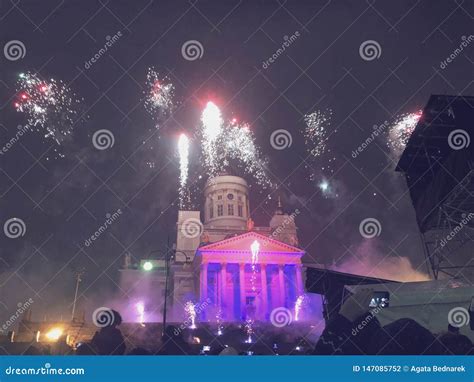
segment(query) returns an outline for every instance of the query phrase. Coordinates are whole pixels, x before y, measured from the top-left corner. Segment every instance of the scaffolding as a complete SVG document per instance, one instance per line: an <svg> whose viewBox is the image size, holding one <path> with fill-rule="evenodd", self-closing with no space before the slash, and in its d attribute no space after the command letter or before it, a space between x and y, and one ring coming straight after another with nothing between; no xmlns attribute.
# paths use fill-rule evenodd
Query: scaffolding
<svg viewBox="0 0 474 382"><path fill-rule="evenodd" d="M422 115L409 140L396 169L405 174L423 243L427 262L431 268L434 278L438 279L441 273L457 278L463 270L474 267L470 258L463 259L460 265L455 259L462 249L474 242L474 150L470 143L470 137L474 137L472 126L474 118L474 97L432 95L424 109ZM453 134L463 134L463 145L455 148L450 140Z"/></svg>

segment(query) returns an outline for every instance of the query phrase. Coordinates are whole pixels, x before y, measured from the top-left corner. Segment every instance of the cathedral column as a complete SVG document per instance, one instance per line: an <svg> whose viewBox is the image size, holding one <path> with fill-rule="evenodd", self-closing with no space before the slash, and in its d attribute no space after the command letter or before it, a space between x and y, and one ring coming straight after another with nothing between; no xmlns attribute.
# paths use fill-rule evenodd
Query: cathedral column
<svg viewBox="0 0 474 382"><path fill-rule="evenodd" d="M301 296L304 292L304 289L302 277L302 265L300 264L296 264L296 287L297 297Z"/></svg>
<svg viewBox="0 0 474 382"><path fill-rule="evenodd" d="M241 317L245 316L246 299L245 292L245 263L240 263L239 266L239 275L240 295L240 303Z"/></svg>
<svg viewBox="0 0 474 382"><path fill-rule="evenodd" d="M285 289L284 270L284 265L279 263L278 268L279 287L280 297L280 304L283 308L285 305Z"/></svg>
<svg viewBox="0 0 474 382"><path fill-rule="evenodd" d="M260 264L261 283L262 309L263 317L261 317L265 320L268 309L268 300L267 281L266 268L266 264Z"/></svg>
<svg viewBox="0 0 474 382"><path fill-rule="evenodd" d="M221 263L220 276L220 304L221 312L222 316L226 316L225 307L226 305L227 307L227 294L226 281L227 275L226 270L227 264L225 263Z"/></svg>
<svg viewBox="0 0 474 382"><path fill-rule="evenodd" d="M200 298L201 302L203 302L207 299L207 295L208 285L207 286L208 278L208 263L202 263L200 266Z"/></svg>

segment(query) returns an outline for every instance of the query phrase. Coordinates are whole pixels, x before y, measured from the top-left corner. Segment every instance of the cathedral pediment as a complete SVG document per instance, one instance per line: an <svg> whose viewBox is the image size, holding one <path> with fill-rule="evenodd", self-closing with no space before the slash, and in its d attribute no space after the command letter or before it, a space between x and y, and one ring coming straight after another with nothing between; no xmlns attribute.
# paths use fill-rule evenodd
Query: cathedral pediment
<svg viewBox="0 0 474 382"><path fill-rule="evenodd" d="M250 252L252 244L256 241L259 243L259 253L279 253L298 254L303 255L305 251L299 248L295 247L274 239L272 237L268 237L255 232L247 232L247 233L202 246L197 251L202 252Z"/></svg>

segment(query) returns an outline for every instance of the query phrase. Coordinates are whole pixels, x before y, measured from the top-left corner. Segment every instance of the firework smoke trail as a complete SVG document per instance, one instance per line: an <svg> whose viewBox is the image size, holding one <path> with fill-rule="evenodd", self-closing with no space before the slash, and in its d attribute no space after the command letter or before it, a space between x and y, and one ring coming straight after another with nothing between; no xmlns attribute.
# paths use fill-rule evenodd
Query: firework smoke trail
<svg viewBox="0 0 474 382"><path fill-rule="evenodd" d="M20 73L17 83L18 98L14 105L15 109L25 115L30 126L36 127L37 131L43 130L44 137L52 139L59 145L72 133L82 105L82 99L78 99L74 93L61 81L53 79L45 80L41 79L38 75L30 72Z"/></svg>
<svg viewBox="0 0 474 382"><path fill-rule="evenodd" d="M180 162L180 178L179 191L180 205L180 209L184 208L186 203L189 198L189 194L187 184L188 179L189 163L189 139L185 134L181 134L179 138L178 145L178 150Z"/></svg>
<svg viewBox="0 0 474 382"><path fill-rule="evenodd" d="M173 112L175 106L174 99L174 95L175 87L167 78L160 78L160 74L152 68L149 68L147 74L146 81L145 100L144 107L156 123L156 127Z"/></svg>
<svg viewBox="0 0 474 382"><path fill-rule="evenodd" d="M407 113L397 116L389 128L387 141L387 145L396 156L400 156L404 149L420 118L422 114L421 110L413 113Z"/></svg>
<svg viewBox="0 0 474 382"><path fill-rule="evenodd" d="M261 157L260 153L255 143L255 139L247 124L239 125L233 121L225 123L218 107L213 102L208 102L202 114L201 122L202 126L200 131L202 152L207 173L211 177L218 175L218 173L226 170L232 162L241 167L244 172L252 176L256 179L257 183L265 188L272 185L264 169L266 163Z"/></svg>

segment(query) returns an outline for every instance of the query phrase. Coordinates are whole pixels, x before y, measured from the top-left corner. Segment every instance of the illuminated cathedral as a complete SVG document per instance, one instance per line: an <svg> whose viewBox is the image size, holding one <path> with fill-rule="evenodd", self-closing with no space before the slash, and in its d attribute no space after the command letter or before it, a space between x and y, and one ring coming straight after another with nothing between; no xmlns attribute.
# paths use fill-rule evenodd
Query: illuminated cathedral
<svg viewBox="0 0 474 382"><path fill-rule="evenodd" d="M191 301L198 308L199 319L206 321L241 321L249 319L260 321L267 321L276 308L293 309L297 300L304 292L304 276L302 258L305 252L299 248L295 220L298 210L290 215L284 212L280 201L267 227L255 227L250 215L249 191L247 182L242 178L230 175L220 175L209 180L204 189L203 211L178 211L176 244L165 253L159 253L134 263L130 255L126 256L121 272L120 288L126 295L130 304L139 308L132 311L124 318L128 321L139 321L148 322L161 320L165 309L169 321L181 321L187 306Z"/></svg>

